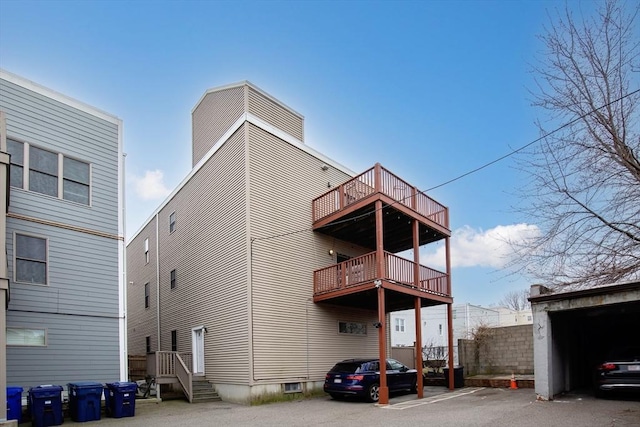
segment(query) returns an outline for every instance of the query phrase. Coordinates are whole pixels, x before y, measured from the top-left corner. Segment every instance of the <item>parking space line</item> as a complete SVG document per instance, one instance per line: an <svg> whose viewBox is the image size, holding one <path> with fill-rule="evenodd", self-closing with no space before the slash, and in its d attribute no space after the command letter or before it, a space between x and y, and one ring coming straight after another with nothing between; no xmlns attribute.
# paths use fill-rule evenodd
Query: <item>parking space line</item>
<svg viewBox="0 0 640 427"><path fill-rule="evenodd" d="M381 408L386 409L403 410L425 405L439 402L452 399L477 392L486 388L484 386L479 388L465 388L464 391L449 393L445 395L440 395L418 400L402 402L397 404L391 405L380 406Z"/></svg>

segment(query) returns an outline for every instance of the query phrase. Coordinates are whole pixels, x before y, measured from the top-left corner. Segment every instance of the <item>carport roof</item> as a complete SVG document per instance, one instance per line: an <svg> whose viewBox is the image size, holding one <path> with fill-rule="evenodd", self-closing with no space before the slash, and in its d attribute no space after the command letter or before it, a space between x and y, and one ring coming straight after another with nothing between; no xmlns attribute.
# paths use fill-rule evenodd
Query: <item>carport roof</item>
<svg viewBox="0 0 640 427"><path fill-rule="evenodd" d="M531 296L528 300L532 303L579 298L583 297L601 295L639 290L640 290L640 281L631 281L622 283L599 286L590 288L564 292L559 292L555 293L547 287L540 285L532 285L531 290Z"/></svg>

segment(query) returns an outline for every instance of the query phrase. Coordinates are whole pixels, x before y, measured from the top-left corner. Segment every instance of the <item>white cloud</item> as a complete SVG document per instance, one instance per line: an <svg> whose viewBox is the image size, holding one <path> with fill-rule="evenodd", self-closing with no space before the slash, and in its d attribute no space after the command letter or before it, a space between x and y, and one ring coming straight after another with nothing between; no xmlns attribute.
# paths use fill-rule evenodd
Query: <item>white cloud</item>
<svg viewBox="0 0 640 427"><path fill-rule="evenodd" d="M539 235L539 228L534 225L521 223L510 225L500 225L488 230L476 229L469 226L465 226L453 231L451 239L451 261L452 267L481 267L502 268L508 263L513 255L513 251L508 242L522 242ZM445 247L442 243L435 251L421 256L421 264L438 268L445 268Z"/></svg>
<svg viewBox="0 0 640 427"><path fill-rule="evenodd" d="M143 177L132 175L131 178L134 188L135 194L143 200L154 200L163 199L170 194L171 190L164 185L164 173L160 170L154 170L152 171L146 171Z"/></svg>

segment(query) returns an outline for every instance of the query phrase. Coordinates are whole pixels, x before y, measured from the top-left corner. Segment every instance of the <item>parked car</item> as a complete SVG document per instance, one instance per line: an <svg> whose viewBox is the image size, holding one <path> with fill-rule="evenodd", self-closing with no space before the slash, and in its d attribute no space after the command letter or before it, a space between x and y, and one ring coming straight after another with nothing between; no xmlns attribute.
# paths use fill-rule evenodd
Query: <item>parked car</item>
<svg viewBox="0 0 640 427"><path fill-rule="evenodd" d="M604 396L606 392L619 391L633 391L640 392L640 346L617 347L610 351L605 361L597 366L595 377L595 392L596 396Z"/></svg>
<svg viewBox="0 0 640 427"><path fill-rule="evenodd" d="M379 358L360 358L344 360L336 364L325 376L324 389L333 399L339 399L348 396L355 396L365 398L372 402L377 402L379 398L380 380L380 369ZM387 359L386 367L387 371L387 385L390 392L407 390L413 393L417 392L417 370L412 369L393 359Z"/></svg>

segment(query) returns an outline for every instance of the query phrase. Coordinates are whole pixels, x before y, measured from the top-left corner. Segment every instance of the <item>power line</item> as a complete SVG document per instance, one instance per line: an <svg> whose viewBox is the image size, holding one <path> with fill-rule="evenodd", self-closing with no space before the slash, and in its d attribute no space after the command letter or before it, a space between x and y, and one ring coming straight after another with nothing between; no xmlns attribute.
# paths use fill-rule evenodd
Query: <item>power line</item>
<svg viewBox="0 0 640 427"><path fill-rule="evenodd" d="M623 100L640 92L639 88L618 98L579 116L534 140L500 157L442 183L424 190L419 190L416 194L420 193L428 197L426 193L454 182L484 169L517 153L568 127L590 115L600 110ZM313 231L312 227L264 237L251 238L251 242L256 241L269 240L296 234L308 231ZM330 223L333 226L348 222L352 222L376 213L380 209L375 209L354 217ZM397 200L381 208L382 209L388 208L415 196L410 195Z"/></svg>

